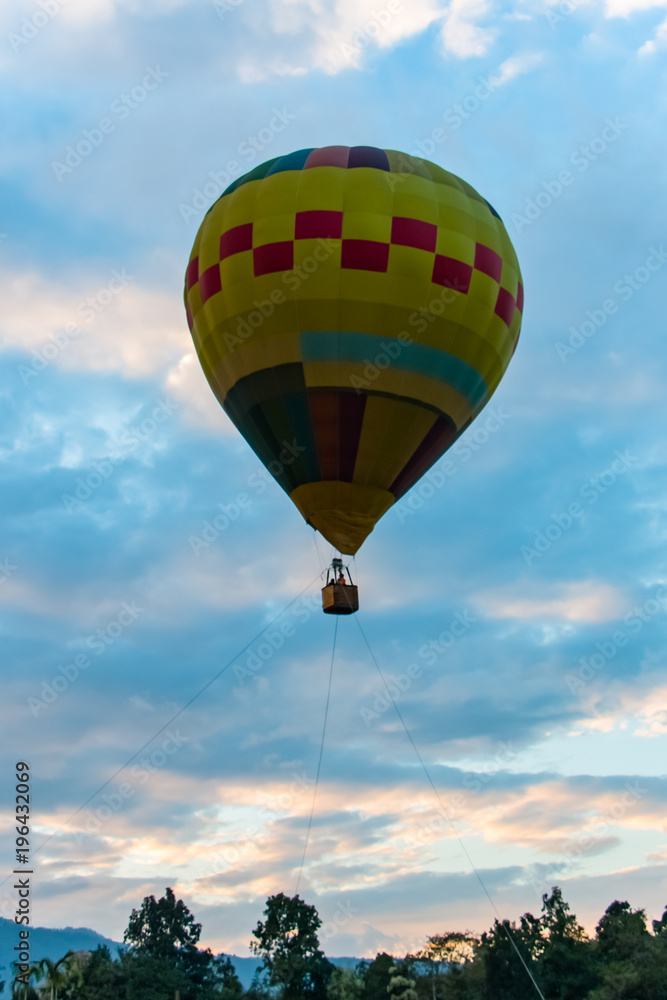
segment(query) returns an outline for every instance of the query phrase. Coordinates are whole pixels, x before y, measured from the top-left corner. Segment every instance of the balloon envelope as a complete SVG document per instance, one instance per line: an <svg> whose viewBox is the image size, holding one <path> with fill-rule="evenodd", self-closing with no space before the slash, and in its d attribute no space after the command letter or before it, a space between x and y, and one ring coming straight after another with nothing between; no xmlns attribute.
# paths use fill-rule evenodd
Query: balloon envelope
<svg viewBox="0 0 667 1000"><path fill-rule="evenodd" d="M435 164L396 151L367 147L329 147L302 150L269 160L233 182L207 213L197 234L186 275L185 302L189 325L204 373L224 410L306 519L342 553L354 554L382 515L442 456L491 398L518 343L524 293L516 255L499 215L469 184Z"/></svg>

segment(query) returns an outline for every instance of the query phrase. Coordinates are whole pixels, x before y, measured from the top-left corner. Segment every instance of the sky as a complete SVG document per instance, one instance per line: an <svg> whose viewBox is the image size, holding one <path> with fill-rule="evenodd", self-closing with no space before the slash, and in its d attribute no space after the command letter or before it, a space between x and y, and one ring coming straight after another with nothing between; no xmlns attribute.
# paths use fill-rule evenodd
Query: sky
<svg viewBox="0 0 667 1000"><path fill-rule="evenodd" d="M589 931L616 897L658 919L667 904L667 542L664 313L666 278L667 0L470 0L215 0L5 0L0 11L1 488L0 590L3 656L0 913L14 917L15 762L31 765L32 923L47 927L87 926L120 941L132 909L170 885L203 925L202 945L243 955L269 894L295 894L313 797L335 625L320 609L320 572L331 556L222 412L199 369L181 301L185 267L203 213L231 181L268 158L319 145L373 145L425 156L470 182L502 216L522 266L526 303L519 347L494 398L446 457L382 519L352 564L362 610L340 621L319 787L299 893L322 917L321 941L327 955L403 954L444 930L486 930L495 918L540 912L542 894L556 883ZM376 669L375 657L438 793L436 798Z"/></svg>

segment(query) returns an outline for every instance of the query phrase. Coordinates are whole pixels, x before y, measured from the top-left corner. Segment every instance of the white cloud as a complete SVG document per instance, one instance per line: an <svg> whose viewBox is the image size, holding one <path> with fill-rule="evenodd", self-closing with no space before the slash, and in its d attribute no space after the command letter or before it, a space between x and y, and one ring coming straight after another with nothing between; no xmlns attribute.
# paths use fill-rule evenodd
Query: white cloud
<svg viewBox="0 0 667 1000"><path fill-rule="evenodd" d="M151 17L167 15L173 10L188 5L193 0L60 0L56 5L58 9L53 13L47 11L49 17L62 19L72 25L85 27L95 22L107 22L114 18L118 11L124 10L143 17ZM10 18L14 20L32 16L40 7L38 0L5 0L3 7L4 20Z"/></svg>
<svg viewBox="0 0 667 1000"><path fill-rule="evenodd" d="M239 532L244 531L249 540L252 528L241 520L255 503L262 503L250 496L250 507L240 511L235 522L217 507L211 508L207 532L203 520L193 521L191 534L177 540L180 554L151 569L137 588L150 611L151 620L177 628L204 608L213 608L223 612L228 609L251 607L274 601L276 612L298 594L313 576L313 560L308 549L291 558L289 568L285 564L285 549L289 549L292 532L285 529L283 534L284 548L250 558L242 565L229 551L225 532L231 524L240 522ZM293 529L300 529L300 516L294 512L290 522ZM311 587L315 604L320 600L314 582ZM190 538L197 538L203 545L194 544L197 554L193 550ZM221 494L228 508L235 501ZM285 512L289 515L291 505L285 497Z"/></svg>
<svg viewBox="0 0 667 1000"><path fill-rule="evenodd" d="M497 30L480 24L481 19L490 14L491 6L488 0L451 0L443 25L442 37L445 50L461 58L485 55L496 37Z"/></svg>
<svg viewBox="0 0 667 1000"><path fill-rule="evenodd" d="M178 629L204 609L216 609L221 612L265 604L269 619L306 587L305 604L319 613L320 597L318 580L305 587L314 575L314 562L309 548L302 548L300 556L291 555L287 566L286 553L298 549L299 531L309 532L285 496L284 509L287 516L291 513L290 528L283 531L282 542L274 551L242 561L228 551L226 530L235 523L249 541L253 525L243 521L255 504L260 504L267 498L248 495L249 507L240 509L222 486L220 495L221 505L212 506L207 518L193 518L190 529L172 539L175 552L148 569L146 573L125 584L110 585L102 579L96 585L87 581L65 588L44 584L25 573L4 580L0 589L0 607L39 615L60 622L68 620L72 629L87 634L117 618L124 602L137 601L142 609L139 621ZM88 509L84 505L72 516L85 517ZM72 491L76 487L73 471Z"/></svg>
<svg viewBox="0 0 667 1000"><path fill-rule="evenodd" d="M644 56L651 55L659 49L667 48L667 17L658 27L656 31L655 38L646 42L639 50L639 55Z"/></svg>
<svg viewBox="0 0 667 1000"><path fill-rule="evenodd" d="M535 581L519 584L500 592L484 592L477 595L473 599L485 615L494 618L540 619L547 618L563 619L571 622L596 623L616 620L627 608L627 603L620 592L609 584L594 580L576 581L577 582L545 584L540 588L542 592L540 596L536 596L537 585Z"/></svg>
<svg viewBox="0 0 667 1000"><path fill-rule="evenodd" d="M367 51L376 48L389 48L423 31L444 13L437 0L413 0L409 4L398 0L387 0L382 5L376 0L339 0L331 7L312 0L269 0L269 10L256 8L253 13L255 32L260 34L268 18L271 28L271 51L253 52L243 61L240 72L244 82L255 82L276 75L300 75L316 68L330 74L361 65ZM279 46L275 44L276 36L281 36Z"/></svg>
<svg viewBox="0 0 667 1000"><path fill-rule="evenodd" d="M500 86L518 76L524 73L529 72L538 66L543 60L544 54L541 52L528 52L510 58L501 63L498 74L492 78L496 86Z"/></svg>
<svg viewBox="0 0 667 1000"><path fill-rule="evenodd" d="M666 0L606 0L605 5L605 14L606 18L623 17L628 18L636 12L643 11L666 6Z"/></svg>
<svg viewBox="0 0 667 1000"><path fill-rule="evenodd" d="M210 429L218 433L237 433L235 428L218 402L207 382L194 349L181 357L179 362L168 370L165 385L170 399L178 401L191 422Z"/></svg>
<svg viewBox="0 0 667 1000"><path fill-rule="evenodd" d="M606 18L628 18L637 13L667 7L667 0L605 0L605 6L604 10ZM648 56L654 54L657 50L667 47L667 18L657 28L654 38L646 41L638 50L639 56Z"/></svg>
<svg viewBox="0 0 667 1000"><path fill-rule="evenodd" d="M128 377L142 377L155 374L168 368L192 348L179 296L156 289L141 288L124 267L103 275L92 276L85 281L76 278L68 288L50 281L36 272L6 275L0 284L3 303L2 341L5 348L21 348L63 367L107 372L116 371Z"/></svg>
<svg viewBox="0 0 667 1000"><path fill-rule="evenodd" d="M648 674L630 685L618 680L607 684L601 701L600 692L593 684L590 690L582 686L580 697L588 699L590 716L579 723L586 729L606 733L621 729L632 733L634 737L657 738L667 735L667 685L661 682L663 676L656 674Z"/></svg>
<svg viewBox="0 0 667 1000"><path fill-rule="evenodd" d="M165 391L178 403L183 416L196 424L209 427L219 432L233 431L233 427L218 404L200 368L188 329L180 294L138 285L133 275L122 268L107 273L73 279L68 286L50 281L37 272L6 273L0 281L0 295L4 304L0 333L2 348L24 350L26 354L16 376L28 387L51 364L70 370L118 373L129 378L157 377L162 380Z"/></svg>

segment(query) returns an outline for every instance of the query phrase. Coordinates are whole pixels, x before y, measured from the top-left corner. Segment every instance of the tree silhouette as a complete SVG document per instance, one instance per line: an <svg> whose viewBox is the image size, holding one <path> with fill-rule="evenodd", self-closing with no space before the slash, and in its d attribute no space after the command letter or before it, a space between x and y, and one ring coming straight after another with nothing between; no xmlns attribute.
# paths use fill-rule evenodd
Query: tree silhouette
<svg viewBox="0 0 667 1000"><path fill-rule="evenodd" d="M181 899L177 901L171 888L166 888L166 895L157 902L154 896L145 897L140 910L133 910L123 940L141 953L156 958L176 958L181 951L196 948L201 932L201 924L196 923L193 916Z"/></svg>
<svg viewBox="0 0 667 1000"><path fill-rule="evenodd" d="M281 893L268 898L264 912L265 922L260 921L254 931L250 947L251 951L263 959L262 969L267 972L269 985L281 987L283 1000L298 1000L305 998L320 1000L326 996L326 989L334 969L320 950L317 932L322 923L314 906L306 904L298 895L290 898Z"/></svg>
<svg viewBox="0 0 667 1000"><path fill-rule="evenodd" d="M50 992L51 1000L57 1000L58 996L58 991L66 985L68 980L68 976L72 967L72 960L75 953L70 950L60 959L54 962L48 958L44 958L38 961L33 968L40 979L44 979L46 987Z"/></svg>

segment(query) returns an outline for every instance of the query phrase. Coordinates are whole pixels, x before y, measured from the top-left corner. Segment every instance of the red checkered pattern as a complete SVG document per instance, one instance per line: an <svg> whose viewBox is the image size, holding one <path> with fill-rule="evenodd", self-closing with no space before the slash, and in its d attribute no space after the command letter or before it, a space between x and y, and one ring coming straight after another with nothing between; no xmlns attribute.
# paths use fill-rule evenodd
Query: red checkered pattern
<svg viewBox="0 0 667 1000"><path fill-rule="evenodd" d="M509 326L511 323L516 303L514 298L509 291L500 287L494 312Z"/></svg>
<svg viewBox="0 0 667 1000"><path fill-rule="evenodd" d="M471 266L455 259L436 253L432 276L432 282L465 294L468 292L473 270Z"/></svg>
<svg viewBox="0 0 667 1000"><path fill-rule="evenodd" d="M236 226L222 234L220 240L220 260L222 261L227 257L240 252L252 249L252 245L253 223L248 223L242 225Z"/></svg>
<svg viewBox="0 0 667 1000"><path fill-rule="evenodd" d="M382 272L387 272L390 244L370 240L358 239L342 239L341 267L344 268Z"/></svg>
<svg viewBox="0 0 667 1000"><path fill-rule="evenodd" d="M231 228L220 236L220 261L241 252L253 251L253 275L257 276L294 269L294 240L320 238L341 239L341 268L387 273L391 245L406 246L435 254L431 282L464 294L468 293L474 268L500 283L502 272L502 259L498 253L482 244L476 243L474 265L435 252L437 236L437 225L405 217L393 217L390 243L360 239L342 239L343 211L311 210L296 213L294 239L253 247L253 223L248 223ZM186 277L187 291L199 281L202 303L222 289L219 263L200 274L198 260L195 256L188 266ZM523 285L519 283L516 299L505 289L500 286L494 311L507 325L511 325L515 309L523 311Z"/></svg>
<svg viewBox="0 0 667 1000"><path fill-rule="evenodd" d="M437 236L437 225L403 217L392 217L391 243L435 252Z"/></svg>
<svg viewBox="0 0 667 1000"><path fill-rule="evenodd" d="M502 259L499 254L484 245L477 243L476 245L474 267L500 283L502 268Z"/></svg>
<svg viewBox="0 0 667 1000"><path fill-rule="evenodd" d="M254 275L258 276L293 269L294 263L294 244L291 240L266 244L253 249Z"/></svg>
<svg viewBox="0 0 667 1000"><path fill-rule="evenodd" d="M199 280L200 290L202 302L204 302L215 294L221 291L221 277L219 264L215 264L202 273Z"/></svg>
<svg viewBox="0 0 667 1000"><path fill-rule="evenodd" d="M343 211L317 210L296 212L295 227L295 239L320 238L342 238Z"/></svg>
<svg viewBox="0 0 667 1000"><path fill-rule="evenodd" d="M186 291L188 291L196 284L199 279L198 266L198 257L194 257L189 264L186 273Z"/></svg>

